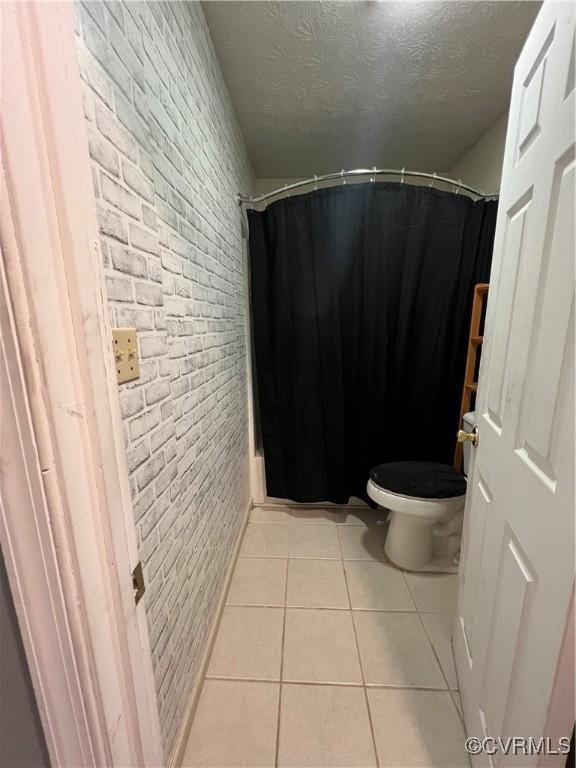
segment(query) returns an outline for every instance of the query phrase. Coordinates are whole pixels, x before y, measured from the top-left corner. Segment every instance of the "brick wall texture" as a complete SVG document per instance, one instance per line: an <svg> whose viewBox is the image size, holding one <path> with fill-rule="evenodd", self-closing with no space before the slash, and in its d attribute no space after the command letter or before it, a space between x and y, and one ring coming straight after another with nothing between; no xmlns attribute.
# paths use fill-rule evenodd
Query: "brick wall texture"
<svg viewBox="0 0 576 768"><path fill-rule="evenodd" d="M147 585L145 597L165 754L171 755L200 662L249 497L247 427L245 296L238 191L250 191L252 180L250 165L199 2L76 2L76 30L92 171L112 326L138 328L141 360L140 379L119 387L135 520Z"/></svg>

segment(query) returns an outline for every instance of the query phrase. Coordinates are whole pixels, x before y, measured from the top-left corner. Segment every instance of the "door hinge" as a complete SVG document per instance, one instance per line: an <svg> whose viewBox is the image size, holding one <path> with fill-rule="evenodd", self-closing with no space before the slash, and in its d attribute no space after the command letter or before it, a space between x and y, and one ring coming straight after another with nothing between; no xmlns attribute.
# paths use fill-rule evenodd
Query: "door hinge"
<svg viewBox="0 0 576 768"><path fill-rule="evenodd" d="M132 572L132 584L134 592L134 597L136 605L137 605L145 592L145 585L143 571L141 562L139 561Z"/></svg>

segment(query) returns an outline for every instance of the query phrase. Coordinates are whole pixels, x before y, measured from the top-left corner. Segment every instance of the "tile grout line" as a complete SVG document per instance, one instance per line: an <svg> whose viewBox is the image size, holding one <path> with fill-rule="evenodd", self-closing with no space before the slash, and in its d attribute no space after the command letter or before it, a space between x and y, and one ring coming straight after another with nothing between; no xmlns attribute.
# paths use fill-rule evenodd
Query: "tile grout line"
<svg viewBox="0 0 576 768"><path fill-rule="evenodd" d="M458 717L465 731L466 727L464 720L463 713L456 703L456 696L460 697L460 688L455 689L451 688L449 682L441 664L439 663L440 667L445 679L452 702ZM432 645L432 641L429 635L421 614L419 612L419 616L422 623ZM451 651L454 663L454 668L456 668L452 642L450 637L450 651ZM434 647L433 650L435 652Z"/></svg>
<svg viewBox="0 0 576 768"><path fill-rule="evenodd" d="M315 555L311 556L307 555L308 556L290 556L289 559L296 560L318 560L335 562L339 562L343 561L341 557L329 557L321 555ZM255 556L251 555L243 555L241 559L266 559L279 560L288 558L286 554L279 555L259 555ZM382 560L375 560L372 558L346 558L343 562L358 562L362 563L371 562L385 562Z"/></svg>
<svg viewBox="0 0 576 768"><path fill-rule="evenodd" d="M376 528L381 527L385 524L380 521L373 523L338 523L334 521L305 521L304 518L295 518L288 520L274 520L256 519L252 518L247 522L251 525L298 525L335 527L347 529L348 528Z"/></svg>
<svg viewBox="0 0 576 768"><path fill-rule="evenodd" d="M447 686L447 690L451 692L456 689L451 688L447 675L444 671L444 669L439 656L436 651L434 644L426 626L425 622L423 621L422 614L418 611L418 616L432 650ZM439 614L427 614L430 615L441 615ZM452 649L451 642L449 647Z"/></svg>
<svg viewBox="0 0 576 768"><path fill-rule="evenodd" d="M393 613L412 614L421 613L416 610L393 608L355 608L336 606L323 606L287 604L287 608L302 610L321 611L341 611L343 612L352 610L356 612L365 613ZM227 607L258 608L283 608L283 605L278 603L274 604L256 603L226 603ZM330 562L359 562L357 561L341 561L331 560ZM426 612L425 615L439 615L432 612ZM362 563L367 561L358 561Z"/></svg>
<svg viewBox="0 0 576 768"><path fill-rule="evenodd" d="M333 687L332 688L365 688L368 690L395 690L433 692L446 693L446 688L420 686L398 685L379 683L359 683L324 681L296 680L284 680L282 685L287 686ZM278 684L279 680L272 678L252 678L236 677L232 676L228 677L211 675L207 675L205 679L218 682L238 682L251 684L255 683Z"/></svg>
<svg viewBox="0 0 576 768"><path fill-rule="evenodd" d="M341 559L347 595L350 608L350 616L351 620L361 676L362 684L362 688L366 705L376 765L380 765L379 757L377 748L371 711L368 696L365 678L358 639L356 630L348 581L343 553L342 545L339 532L337 527L337 536L342 558Z"/></svg>
<svg viewBox="0 0 576 768"><path fill-rule="evenodd" d="M464 719L463 714L457 704L456 705L455 697L457 694L460 698L460 690L451 690L450 693L453 704L457 712L457 715L466 734L466 725ZM461 702L461 697L460 700Z"/></svg>
<svg viewBox="0 0 576 768"><path fill-rule="evenodd" d="M290 558L286 557L285 576L284 598L283 613L283 620L281 644L280 669L279 695L278 700L278 710L276 728L275 753L275 768L278 768L279 762L279 746L281 719L282 696L283 686L283 678L284 658L285 644L286 624L287 602L288 580Z"/></svg>
<svg viewBox="0 0 576 768"><path fill-rule="evenodd" d="M432 651L446 685L446 689L449 694L452 705L456 712L457 717L461 724L465 727L462 715L454 699L454 694L453 690L450 686L448 679L427 629L424 621L422 617L422 613L437 615L438 612L423 612L419 610L417 602L408 580L403 572L402 574L405 582L413 601L417 608L417 612L419 620ZM452 650L452 644L450 643L451 652ZM459 689L457 689L456 693L459 693Z"/></svg>

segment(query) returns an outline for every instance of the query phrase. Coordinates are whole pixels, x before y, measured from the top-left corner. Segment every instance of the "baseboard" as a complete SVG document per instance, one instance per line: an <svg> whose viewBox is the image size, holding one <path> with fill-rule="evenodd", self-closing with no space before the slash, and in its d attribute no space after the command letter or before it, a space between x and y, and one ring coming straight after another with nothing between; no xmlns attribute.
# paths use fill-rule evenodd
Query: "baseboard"
<svg viewBox="0 0 576 768"><path fill-rule="evenodd" d="M180 768L189 736L192 723L194 717L211 654L224 607L225 607L231 579L237 560L243 536L253 505L250 499L245 511L243 520L230 562L217 608L214 617L196 681L192 688L177 740L167 764L168 768Z"/></svg>

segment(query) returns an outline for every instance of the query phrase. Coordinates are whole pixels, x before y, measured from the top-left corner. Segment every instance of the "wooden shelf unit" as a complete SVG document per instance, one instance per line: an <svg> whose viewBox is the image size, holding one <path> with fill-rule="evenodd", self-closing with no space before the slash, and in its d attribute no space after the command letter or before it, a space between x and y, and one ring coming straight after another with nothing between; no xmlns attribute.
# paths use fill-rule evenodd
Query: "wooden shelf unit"
<svg viewBox="0 0 576 768"><path fill-rule="evenodd" d="M487 298L489 286L487 283L480 283L475 286L474 290L465 373L460 412L459 425L462 429L462 418L464 414L471 410L472 399L476 395L478 382L474 379L477 369L483 341L483 335L481 335L485 304ZM459 471L461 469L463 452L461 443L456 442L454 458L454 468Z"/></svg>

